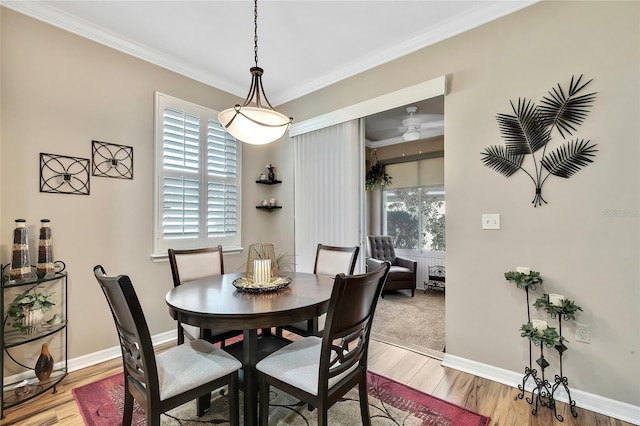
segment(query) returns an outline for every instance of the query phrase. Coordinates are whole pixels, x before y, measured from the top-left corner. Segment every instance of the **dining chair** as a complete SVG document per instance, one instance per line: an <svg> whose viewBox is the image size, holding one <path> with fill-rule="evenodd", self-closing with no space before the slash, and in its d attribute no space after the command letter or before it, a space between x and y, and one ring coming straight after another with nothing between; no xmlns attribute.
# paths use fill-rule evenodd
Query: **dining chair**
<svg viewBox="0 0 640 426"><path fill-rule="evenodd" d="M322 337L308 336L294 342L267 356L256 365L259 379L259 422L261 426L268 425L270 387L275 387L303 401L317 409L318 425L328 425L327 410L357 384L358 385L360 408L363 425L370 425L367 385L367 364L369 340L373 318L378 299L387 278L390 264L386 261L382 267L374 271L359 275L336 274L328 311L326 325Z"/></svg>
<svg viewBox="0 0 640 426"><path fill-rule="evenodd" d="M131 425L133 412L134 400L145 410L148 425L160 425L160 417L162 413L196 399L197 416L202 416L211 405L211 392L227 385L229 393L229 420L232 425L239 425L239 405L238 372L242 364L223 350L204 340L200 339L172 347L155 355L151 338L145 317L134 288L129 277L124 275L109 278L101 264L94 267L94 274L106 298L114 320L120 342L124 371L124 396L123 425Z"/></svg>
<svg viewBox="0 0 640 426"><path fill-rule="evenodd" d="M168 249L168 255L171 268L174 287L201 278L208 276L224 274L223 250L221 244L216 247L193 249L178 250L172 249ZM177 328L178 333L177 338L178 344L184 343L185 337L190 340L194 340L198 338L202 338L212 343L220 342L221 346L224 347L226 339L241 335L243 330L224 330L202 329L178 321Z"/></svg>
<svg viewBox="0 0 640 426"><path fill-rule="evenodd" d="M318 244L317 247L313 273L316 274L334 277L339 273L343 273L349 275L353 274L355 267L358 254L360 249L358 246L348 247L341 247ZM301 336L318 335L322 334L326 320L326 313L313 319L281 327L283 329ZM281 330L279 329L276 334L281 335Z"/></svg>

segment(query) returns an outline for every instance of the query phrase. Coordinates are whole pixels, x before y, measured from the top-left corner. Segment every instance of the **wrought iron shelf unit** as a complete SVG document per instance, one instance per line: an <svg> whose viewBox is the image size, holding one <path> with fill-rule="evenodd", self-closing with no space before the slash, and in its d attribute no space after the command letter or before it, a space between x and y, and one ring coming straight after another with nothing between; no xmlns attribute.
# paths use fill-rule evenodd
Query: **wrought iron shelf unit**
<svg viewBox="0 0 640 426"><path fill-rule="evenodd" d="M2 398L0 402L0 419L4 418L4 410L30 400L52 389L52 393L57 393L56 387L68 373L68 335L67 272L61 271L43 278L37 278L34 266L32 278L24 280L10 280L8 273L11 264L2 266L1 281L0 306L2 306L3 326L0 336L0 348L2 352L0 359L0 385L2 389ZM9 316L5 306L5 297L9 296L13 301L12 289L17 294L26 293L38 287L45 288L51 292L58 295L54 308L47 312L51 315L59 315L59 320L52 323L43 322L35 331L25 334L18 330L12 328L9 323ZM53 353L54 361L54 367L48 379L40 381L35 374L33 366L24 365L22 361L27 357L36 359L34 355L40 353L40 343L55 343L57 352ZM5 360L12 362L14 374L5 378ZM18 386L23 386L25 379L28 384L29 392L24 394L16 392Z"/></svg>

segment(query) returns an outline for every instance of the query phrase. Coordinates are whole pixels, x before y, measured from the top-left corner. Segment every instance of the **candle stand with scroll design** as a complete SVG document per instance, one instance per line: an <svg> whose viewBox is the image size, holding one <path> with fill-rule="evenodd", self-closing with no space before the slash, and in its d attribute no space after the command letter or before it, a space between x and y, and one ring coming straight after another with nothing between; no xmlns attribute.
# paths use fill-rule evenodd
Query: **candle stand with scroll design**
<svg viewBox="0 0 640 426"><path fill-rule="evenodd" d="M531 321L522 325L521 330L521 336L528 338L531 349L532 344L540 347L540 358L535 361L541 367L541 373L539 378L535 369L531 375L536 385L531 392L531 398L527 397L526 400L529 404L535 404L531 414L536 415L540 405L544 407L551 408L555 407L555 403L553 399L553 388L551 384L545 377L545 369L550 365L544 356L544 347L556 347L560 341L560 337L555 328L549 327L542 330L535 327ZM516 396L521 400L524 396L524 382L520 393Z"/></svg>
<svg viewBox="0 0 640 426"><path fill-rule="evenodd" d="M575 320L575 313L583 310L571 300L565 298L557 305L550 303L548 294L544 294L534 302L535 309L544 309L551 318L558 319L559 340L555 347L559 354L559 374L555 374L554 383L551 390L551 401L554 405L548 408L553 408L556 419L560 421L564 420L563 416L559 414L555 403L556 399L556 394L560 387L564 389L568 397L570 410L573 416L577 418L578 414L576 410L576 401L572 399L568 383L568 378L564 375L563 368L563 354L568 348L564 344L565 339L562 335L562 321Z"/></svg>
<svg viewBox="0 0 640 426"><path fill-rule="evenodd" d="M517 287L523 289L526 295L527 317L527 323L531 324L530 306L529 297L529 290L535 291L538 285L542 285L543 281L538 272L534 271L528 271L524 272L516 271L504 272L505 280L515 283ZM523 377L522 384L517 386L520 392L517 396L518 399L523 399L525 393L526 385L529 380L532 380L535 386L537 383L537 370L533 368L532 344L532 340L529 338L529 363L528 367L525 367L525 373Z"/></svg>

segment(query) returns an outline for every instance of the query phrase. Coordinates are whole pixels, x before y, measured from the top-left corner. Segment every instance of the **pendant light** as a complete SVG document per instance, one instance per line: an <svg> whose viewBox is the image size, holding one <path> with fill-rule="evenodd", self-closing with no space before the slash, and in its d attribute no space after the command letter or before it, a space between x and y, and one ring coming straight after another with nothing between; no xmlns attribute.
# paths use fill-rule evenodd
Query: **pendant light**
<svg viewBox="0 0 640 426"><path fill-rule="evenodd" d="M278 112L272 107L264 91L261 78L264 70L258 66L257 0L254 0L254 52L255 66L250 68L252 79L250 89L243 105L236 104L235 107L226 109L218 114L218 121L225 127L226 131L239 140L246 143L259 145L273 142L283 136L290 126L293 119ZM262 105L261 99L265 101L268 107ZM255 107L250 105L255 98Z"/></svg>

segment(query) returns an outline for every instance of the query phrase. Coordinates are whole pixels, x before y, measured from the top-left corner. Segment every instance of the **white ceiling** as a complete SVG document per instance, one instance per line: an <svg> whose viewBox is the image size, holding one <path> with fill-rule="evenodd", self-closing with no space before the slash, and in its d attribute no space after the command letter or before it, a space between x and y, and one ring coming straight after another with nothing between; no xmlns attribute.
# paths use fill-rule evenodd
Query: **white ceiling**
<svg viewBox="0 0 640 426"><path fill-rule="evenodd" d="M258 4L258 65L264 69L263 83L269 100L274 107L354 75L528 6L540 0L410 0L260 0ZM246 98L251 79L249 68L255 65L254 52L254 3L248 0L216 0L72 1L24 1L2 0L2 5L22 13L241 97ZM368 117L366 121L366 138L369 146L382 146L402 141L402 120L408 116L405 106L394 110ZM423 118L424 138L443 134L444 103L441 96L436 103L419 104L417 114Z"/></svg>

